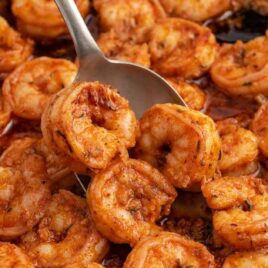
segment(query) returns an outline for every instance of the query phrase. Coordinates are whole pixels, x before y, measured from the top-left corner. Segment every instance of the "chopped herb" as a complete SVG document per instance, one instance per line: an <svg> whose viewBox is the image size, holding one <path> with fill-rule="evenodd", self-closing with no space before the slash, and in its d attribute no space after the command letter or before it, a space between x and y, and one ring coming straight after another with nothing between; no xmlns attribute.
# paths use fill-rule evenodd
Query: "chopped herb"
<svg viewBox="0 0 268 268"><path fill-rule="evenodd" d="M131 213L135 213L140 209L133 207L129 208L128 207L128 211Z"/></svg>
<svg viewBox="0 0 268 268"><path fill-rule="evenodd" d="M244 207L245 211L251 211L252 209L252 205L249 200L245 200L244 203Z"/></svg>

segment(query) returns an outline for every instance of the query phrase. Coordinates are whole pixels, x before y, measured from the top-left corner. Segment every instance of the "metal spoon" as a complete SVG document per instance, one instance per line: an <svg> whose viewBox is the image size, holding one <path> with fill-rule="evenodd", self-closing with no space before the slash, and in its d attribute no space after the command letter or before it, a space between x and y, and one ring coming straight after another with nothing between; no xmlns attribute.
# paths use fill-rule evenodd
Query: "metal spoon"
<svg viewBox="0 0 268 268"><path fill-rule="evenodd" d="M75 81L99 81L112 86L118 90L120 94L127 99L130 103L131 108L135 111L136 115L139 117L149 108L153 105L159 103L175 103L186 106L186 104L177 92L160 76L156 73L146 68L133 63L109 59L105 57L97 45L86 25L74 1L75 0L55 0L56 3L64 19L73 40L80 65L79 71ZM76 173L76 177L83 188L84 189L83 185Z"/></svg>

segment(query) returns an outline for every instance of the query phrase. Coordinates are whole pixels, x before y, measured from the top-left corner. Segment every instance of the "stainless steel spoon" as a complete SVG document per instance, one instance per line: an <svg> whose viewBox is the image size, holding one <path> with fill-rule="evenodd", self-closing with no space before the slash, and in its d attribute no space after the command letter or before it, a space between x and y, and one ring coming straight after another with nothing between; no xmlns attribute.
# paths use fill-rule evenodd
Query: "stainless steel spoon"
<svg viewBox="0 0 268 268"><path fill-rule="evenodd" d="M175 103L186 106L186 104L178 93L160 76L156 73L146 68L133 63L109 59L105 57L97 45L86 25L74 1L75 0L55 0L56 3L64 19L73 40L80 65L79 71L75 81L99 81L103 83L111 85L118 90L120 94L127 99L130 103L131 108L135 111L136 115L139 117L149 108L153 105L159 103ZM85 191L85 188L76 173L77 179Z"/></svg>

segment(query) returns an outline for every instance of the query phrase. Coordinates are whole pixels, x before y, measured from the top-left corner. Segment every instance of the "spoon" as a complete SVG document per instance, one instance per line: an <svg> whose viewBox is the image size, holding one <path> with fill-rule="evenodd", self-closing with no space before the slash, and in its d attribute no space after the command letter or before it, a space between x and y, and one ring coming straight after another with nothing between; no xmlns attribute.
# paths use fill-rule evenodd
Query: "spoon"
<svg viewBox="0 0 268 268"><path fill-rule="evenodd" d="M98 81L102 83L111 85L118 90L119 94L126 98L129 102L131 107L139 118L148 108L149 108L155 104L164 103L176 103L185 106L186 105L182 98L168 82L159 75L151 70L133 63L109 59L104 56L88 29L74 1L75 0L55 0L56 3L63 17L71 35L79 61L80 66L79 71L74 82L85 81ZM86 190L77 173L75 175L77 179L84 191Z"/></svg>
<svg viewBox="0 0 268 268"><path fill-rule="evenodd" d="M118 89L119 93L129 101L131 107L139 118L146 110L156 103L175 103L186 106L183 100L175 90L160 76L154 72L146 68L133 63L109 59L105 57L97 45L89 31L74 1L72 0L54 0L63 16L74 43L80 66L76 81L96 81L113 86L114 88Z"/></svg>

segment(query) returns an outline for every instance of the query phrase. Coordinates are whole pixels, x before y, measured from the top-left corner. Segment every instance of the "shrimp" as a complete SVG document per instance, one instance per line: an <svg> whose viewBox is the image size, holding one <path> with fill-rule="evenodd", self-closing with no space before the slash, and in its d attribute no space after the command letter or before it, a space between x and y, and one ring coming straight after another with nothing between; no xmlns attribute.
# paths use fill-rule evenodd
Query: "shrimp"
<svg viewBox="0 0 268 268"><path fill-rule="evenodd" d="M251 123L251 130L257 135L259 142L259 147L262 154L266 157L268 157L268 128L267 124L268 120L268 101L261 106L255 115L253 120Z"/></svg>
<svg viewBox="0 0 268 268"><path fill-rule="evenodd" d="M0 66L0 77L3 78L15 68L28 59L32 55L34 43L30 39L22 38L20 34L10 27L6 20L0 16L0 59L1 57Z"/></svg>
<svg viewBox="0 0 268 268"><path fill-rule="evenodd" d="M217 48L217 44L214 36L209 28L197 24L193 22L177 18L169 18L167 19L159 20L158 23L153 26L149 34L149 51L151 55L152 68L156 71L165 76L178 76L187 79L199 77L207 71L213 63L216 56Z"/></svg>
<svg viewBox="0 0 268 268"><path fill-rule="evenodd" d="M33 264L29 258L23 251L23 250L16 246L16 245L9 243L0 242L0 267L3 268L12 268L10 267L17 268L34 268Z"/></svg>
<svg viewBox="0 0 268 268"><path fill-rule="evenodd" d="M100 25L101 29L105 32L110 30L113 28L123 27L122 32L129 31L129 29L134 29L138 38L144 38L145 35L150 28L156 21L158 19L166 17L165 11L163 9L158 0L94 0L93 4L98 13L100 20Z"/></svg>
<svg viewBox="0 0 268 268"><path fill-rule="evenodd" d="M110 240L116 243L129 243L132 247L143 237L159 232L160 228L154 223L161 217L169 214L171 205L176 196L176 191L162 175L148 164L139 160L130 159L126 161L117 161L113 163L106 169L97 174L93 179L87 192L87 199L91 213L97 229L106 237Z"/></svg>
<svg viewBox="0 0 268 268"><path fill-rule="evenodd" d="M210 18L217 16L231 8L231 0L159 0L165 9L168 14L172 16L176 16L193 21L200 22L204 21Z"/></svg>
<svg viewBox="0 0 268 268"><path fill-rule="evenodd" d="M122 33L115 29L111 29L109 32L103 33L99 36L98 44L102 51L107 57L120 60L133 62L144 66L148 68L150 67L150 56L148 46L146 43L136 43L127 36L122 35Z"/></svg>
<svg viewBox="0 0 268 268"><path fill-rule="evenodd" d="M190 108L196 110L201 110L205 107L206 99L206 94L196 85L187 83L181 80L177 80L173 78L167 78L167 80L182 97L189 107Z"/></svg>
<svg viewBox="0 0 268 268"><path fill-rule="evenodd" d="M203 185L202 187L202 191L207 201L209 207L213 209L213 224L216 235L221 239L223 243L236 249L243 250L248 250L260 248L268 245L267 233L268 229L268 186L262 184L262 180L250 177L222 177Z"/></svg>
<svg viewBox="0 0 268 268"><path fill-rule="evenodd" d="M137 141L135 152L136 157L146 161L161 171L175 187L195 191L200 191L200 184L202 180L212 177L214 175L220 154L220 139L217 132L216 127L212 119L198 111L191 110L181 106L173 104L158 104L149 109L142 117L140 121L141 135Z"/></svg>
<svg viewBox="0 0 268 268"><path fill-rule="evenodd" d="M139 132L139 125L134 113L129 107L128 101L122 97L109 86L101 84L98 82L77 83L63 90L53 98L52 98L43 115L42 122L42 130L45 140L49 147L59 151L82 163L92 170L105 168L109 162L120 154L124 158L127 154L127 148L133 147L136 142L136 138Z"/></svg>
<svg viewBox="0 0 268 268"><path fill-rule="evenodd" d="M54 1L52 0L12 0L12 12L16 19L19 31L24 33L36 39L52 39L68 33L68 31L66 27L63 19ZM89 10L89 0L74 0L82 16L84 17L88 14Z"/></svg>
<svg viewBox="0 0 268 268"><path fill-rule="evenodd" d="M13 239L29 231L40 219L43 215L50 196L49 180L48 180L45 168L45 161L41 156L36 154L33 148L33 144L37 141L33 138L23 138L13 142L11 146L7 148L0 158L0 238L7 240Z"/></svg>
<svg viewBox="0 0 268 268"><path fill-rule="evenodd" d="M59 193L53 195L44 216L35 228L31 231L22 236L19 245L26 250L36 266L39 267L64 267L64 266L78 263L84 266L88 265L94 261L101 261L109 249L108 241L97 232L90 218L85 199L79 197L68 191L60 190Z"/></svg>
<svg viewBox="0 0 268 268"><path fill-rule="evenodd" d="M234 44L225 44L220 48L218 56L215 61L210 70L211 77L215 84L224 92L230 95L237 96L243 96L252 97L258 94L268 94L268 65L267 61L268 53L268 31L265 36L259 37L245 43L238 41Z"/></svg>
<svg viewBox="0 0 268 268"><path fill-rule="evenodd" d="M32 119L36 120L40 119L43 111L50 98L56 93L63 88L70 85L74 79L77 73L77 69L76 65L69 61L62 59L56 59L44 57L41 57L25 63L20 66L5 79L2 90L5 101L9 103L14 114L25 119Z"/></svg>
<svg viewBox="0 0 268 268"><path fill-rule="evenodd" d="M220 135L222 146L222 153L221 158L219 162L219 167L224 175L228 175L234 171L241 170L242 174L240 175L248 175L243 173L243 171L247 171L247 165L251 166L253 162L257 161L258 151L258 140L256 135L252 132L244 128L240 127L236 119L232 118L231 118L217 122L217 128ZM257 168L259 165L253 165Z"/></svg>
<svg viewBox="0 0 268 268"><path fill-rule="evenodd" d="M157 235L153 237L145 239L141 241L136 245L128 256L123 268L143 268L156 267L169 268L184 267L207 268L215 268L214 258L202 244L187 239L177 234L169 232L162 232Z"/></svg>
<svg viewBox="0 0 268 268"><path fill-rule="evenodd" d="M268 266L268 255L267 250L260 250L258 251L242 252L238 252L231 255L227 257L222 267L223 268L267 268Z"/></svg>

